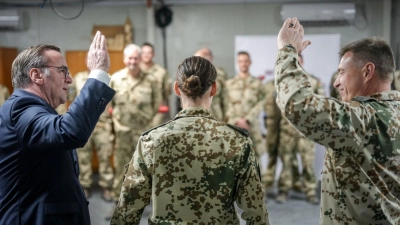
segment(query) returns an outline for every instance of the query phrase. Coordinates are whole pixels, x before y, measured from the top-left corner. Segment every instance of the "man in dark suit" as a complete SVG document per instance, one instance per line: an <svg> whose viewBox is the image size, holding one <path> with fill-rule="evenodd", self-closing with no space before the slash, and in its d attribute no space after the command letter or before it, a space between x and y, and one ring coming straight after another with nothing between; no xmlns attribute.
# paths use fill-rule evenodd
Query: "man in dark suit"
<svg viewBox="0 0 400 225"><path fill-rule="evenodd" d="M39 45L30 47L22 51L13 62L12 69L12 82L15 90L11 97L3 104L0 111L0 225L7 225L13 224L18 225L56 225L85 225L90 224L90 219L87 200L78 179L79 169L75 149L84 146L93 130L101 114L116 92L108 86L110 78L107 73L109 68L109 60L105 37L98 31L91 45L88 54L88 67L91 71L90 76L80 94L71 105L68 112L64 115L58 115L55 109L61 104L65 104L67 97L67 85L72 82L65 59L60 52L59 48L53 45Z"/></svg>

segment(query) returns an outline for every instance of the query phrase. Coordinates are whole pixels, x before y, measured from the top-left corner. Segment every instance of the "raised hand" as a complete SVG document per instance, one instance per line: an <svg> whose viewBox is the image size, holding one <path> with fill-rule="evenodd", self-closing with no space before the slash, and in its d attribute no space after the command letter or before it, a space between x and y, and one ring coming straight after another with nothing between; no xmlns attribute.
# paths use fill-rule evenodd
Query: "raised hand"
<svg viewBox="0 0 400 225"><path fill-rule="evenodd" d="M97 32L90 46L89 51L87 55L87 66L90 71L95 69L99 69L108 72L110 67L110 62L109 55L107 49L106 39L104 35L102 35L100 31L97 31Z"/></svg>
<svg viewBox="0 0 400 225"><path fill-rule="evenodd" d="M280 49L285 46L289 44L290 44L297 49L298 53L300 53L309 45L312 43L309 40L303 41L304 31L303 27L297 19L296 17L292 18L289 18L284 22L282 27L278 35L277 42L279 50Z"/></svg>

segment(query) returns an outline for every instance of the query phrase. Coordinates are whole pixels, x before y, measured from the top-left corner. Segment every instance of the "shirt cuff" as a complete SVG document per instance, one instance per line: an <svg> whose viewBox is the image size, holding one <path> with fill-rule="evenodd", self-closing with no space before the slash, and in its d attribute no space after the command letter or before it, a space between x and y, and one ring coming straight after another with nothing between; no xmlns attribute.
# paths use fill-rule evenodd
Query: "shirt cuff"
<svg viewBox="0 0 400 225"><path fill-rule="evenodd" d="M89 75L89 78L93 78L98 80L104 83L109 86L110 80L110 76L105 71L98 69L94 69L96 70L92 70Z"/></svg>

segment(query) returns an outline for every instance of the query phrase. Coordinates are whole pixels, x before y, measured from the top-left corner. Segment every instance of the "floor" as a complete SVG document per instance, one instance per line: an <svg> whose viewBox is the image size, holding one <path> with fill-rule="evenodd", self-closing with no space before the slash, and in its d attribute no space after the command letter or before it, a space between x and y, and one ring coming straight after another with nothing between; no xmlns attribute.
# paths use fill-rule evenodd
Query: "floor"
<svg viewBox="0 0 400 225"><path fill-rule="evenodd" d="M277 204L274 199L276 191L275 189L268 191L267 196L266 204L269 214L270 225L286 225L291 224L302 225L319 224L319 213L320 209L319 205L312 205L306 202L303 194L295 192L290 193L290 199L284 204ZM108 203L101 199L101 189L97 185L92 188L92 196L88 199L90 203L89 207L92 225L108 225L111 223L105 220L105 217L110 214L114 203ZM142 215L141 225L148 225L147 218L151 211L151 207L147 207ZM241 225L246 223L241 221Z"/></svg>

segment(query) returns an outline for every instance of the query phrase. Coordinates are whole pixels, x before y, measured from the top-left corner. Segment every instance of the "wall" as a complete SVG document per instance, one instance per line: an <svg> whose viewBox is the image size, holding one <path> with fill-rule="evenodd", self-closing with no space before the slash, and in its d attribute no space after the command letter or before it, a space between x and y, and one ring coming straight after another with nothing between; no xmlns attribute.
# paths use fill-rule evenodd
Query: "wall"
<svg viewBox="0 0 400 225"><path fill-rule="evenodd" d="M185 58L192 55L199 48L207 46L213 50L215 64L224 68L231 77L235 75L234 62L234 35L277 35L282 24L280 13L281 3L247 3L242 4L182 5L171 6L173 13L173 23L165 29L167 34L168 68L171 77L175 76L177 66ZM85 8L81 16L74 20L65 20L60 18L53 13L48 5L44 9L36 8L22 8L28 15L30 22L29 29L25 31L0 31L0 46L7 47L16 47L20 49L38 43L52 43L58 45L64 50L78 50L87 49L90 41L92 25L120 25L124 23L127 16L129 16L134 27L134 36L136 43L140 44L146 41L147 30L146 25L146 10L145 6L108 7L104 8ZM329 26L305 27L305 34L341 34L341 45L369 36L382 36L383 0L356 0L357 4L365 11L366 21L357 20L357 26L350 25L344 26ZM163 65L161 30L156 28L156 44L156 61ZM59 8L65 14L73 16L78 12L79 8ZM331 76L332 71L327 71L327 76Z"/></svg>

